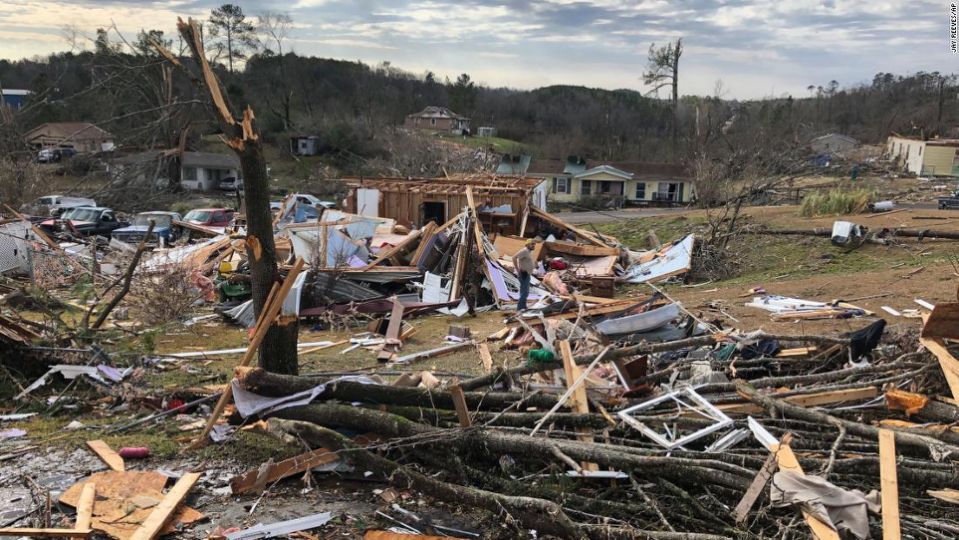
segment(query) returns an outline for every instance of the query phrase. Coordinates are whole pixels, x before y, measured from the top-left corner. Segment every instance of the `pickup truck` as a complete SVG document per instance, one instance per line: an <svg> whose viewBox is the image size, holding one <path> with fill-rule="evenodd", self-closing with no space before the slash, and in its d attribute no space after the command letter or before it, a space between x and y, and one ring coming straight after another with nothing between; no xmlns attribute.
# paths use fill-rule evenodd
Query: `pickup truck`
<svg viewBox="0 0 959 540"><path fill-rule="evenodd" d="M155 224L151 237L147 239L146 244L155 245L161 243L169 244L176 240L176 230L172 222L182 220L180 213L160 211L138 213L129 226L115 229L111 234L114 239L128 243L135 244L141 241L144 237L151 221Z"/></svg>
<svg viewBox="0 0 959 540"><path fill-rule="evenodd" d="M62 232L76 232L83 236L92 236L97 235L109 238L112 232L118 228L127 227L128 223L118 220L112 209L100 207L78 207L65 211L59 219L50 219L40 222L40 228L49 233Z"/></svg>
<svg viewBox="0 0 959 540"><path fill-rule="evenodd" d="M938 209L959 209L959 190L955 190L951 196L947 197L942 197L938 198Z"/></svg>

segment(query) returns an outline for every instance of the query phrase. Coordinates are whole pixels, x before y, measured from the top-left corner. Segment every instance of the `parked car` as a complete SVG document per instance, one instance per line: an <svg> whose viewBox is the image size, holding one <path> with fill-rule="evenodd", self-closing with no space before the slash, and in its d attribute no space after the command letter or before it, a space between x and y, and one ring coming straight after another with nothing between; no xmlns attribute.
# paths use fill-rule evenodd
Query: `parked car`
<svg viewBox="0 0 959 540"><path fill-rule="evenodd" d="M97 235L109 238L113 231L121 227L125 227L129 224L119 220L111 208L95 207L78 207L65 211L59 219L49 219L40 223L40 228L49 233L60 231L75 231L84 236L92 236Z"/></svg>
<svg viewBox="0 0 959 540"><path fill-rule="evenodd" d="M223 179L219 182L218 187L220 190L233 192L234 191L243 191L243 180L239 178L232 177L228 177Z"/></svg>
<svg viewBox="0 0 959 540"><path fill-rule="evenodd" d="M58 217L66 210L82 206L97 207L96 203L93 199L77 197L70 197L59 195L48 195L34 200L21 206L20 211L29 215Z"/></svg>
<svg viewBox="0 0 959 540"><path fill-rule="evenodd" d="M951 196L947 197L942 197L938 198L938 209L959 209L959 190L955 190Z"/></svg>
<svg viewBox="0 0 959 540"><path fill-rule="evenodd" d="M51 163L58 162L65 158L73 157L76 153L75 149L68 147L63 147L61 148L45 148L40 150L37 155L37 161L40 163Z"/></svg>
<svg viewBox="0 0 959 540"><path fill-rule="evenodd" d="M193 224L208 227L225 227L229 226L233 218L234 210L225 208L203 208L191 210L184 216L183 221Z"/></svg>
<svg viewBox="0 0 959 540"><path fill-rule="evenodd" d="M129 243L139 243L144 237L151 221L154 221L154 229L147 241L150 244L160 244L161 240L165 244L170 244L176 240L176 229L172 221L182 221L182 216L175 212L153 211L136 214L130 226L116 229L112 233L112 237L117 240Z"/></svg>
<svg viewBox="0 0 959 540"><path fill-rule="evenodd" d="M318 209L320 208L331 209L335 208L336 203L331 201L324 201L310 194L298 193L292 195L296 200L299 203L308 205Z"/></svg>

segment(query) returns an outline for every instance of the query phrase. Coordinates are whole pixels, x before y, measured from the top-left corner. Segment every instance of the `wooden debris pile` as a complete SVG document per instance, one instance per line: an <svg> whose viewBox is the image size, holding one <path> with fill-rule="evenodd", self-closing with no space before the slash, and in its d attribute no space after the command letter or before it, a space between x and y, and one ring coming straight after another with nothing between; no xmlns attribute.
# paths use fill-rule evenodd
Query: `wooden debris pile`
<svg viewBox="0 0 959 540"><path fill-rule="evenodd" d="M280 401L305 392L315 397L310 404L267 408L245 419L266 419L270 433L307 442L399 487L414 489L444 501L485 509L517 531L533 529L562 538L809 538L827 538L898 530L906 537L947 539L956 537L959 448L959 408L950 385L959 375L959 366L947 342L959 335L935 333L954 308L946 306L929 320L923 342L904 349L880 340L884 328L880 321L843 336L790 336L763 334L710 334L653 343L600 347L582 338L554 342L558 360L496 370L471 380L448 380L438 387L406 387L333 377L276 375L256 368L238 368L234 385L246 392ZM834 508L798 503L780 488L792 481L818 489L863 501L855 524L829 520ZM375 439L350 439L341 432L377 434ZM276 464L285 471L304 470L295 464ZM637 362L644 366L642 375L627 367Z"/></svg>

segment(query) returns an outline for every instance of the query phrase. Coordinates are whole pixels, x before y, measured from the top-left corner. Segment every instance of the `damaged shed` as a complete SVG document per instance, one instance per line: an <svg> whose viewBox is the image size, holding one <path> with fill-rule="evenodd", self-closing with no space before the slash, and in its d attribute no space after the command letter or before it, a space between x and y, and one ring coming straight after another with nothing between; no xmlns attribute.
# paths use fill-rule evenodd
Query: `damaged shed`
<svg viewBox="0 0 959 540"><path fill-rule="evenodd" d="M545 207L545 190L539 189L543 179L488 175L440 178L343 178L349 190L345 203L345 211L365 216L391 218L401 224L421 227L431 221L441 224L448 221L458 214L468 205L466 191L471 186L475 199L478 217L486 231L501 234L517 235L521 231L524 218L528 214L530 205L541 209Z"/></svg>

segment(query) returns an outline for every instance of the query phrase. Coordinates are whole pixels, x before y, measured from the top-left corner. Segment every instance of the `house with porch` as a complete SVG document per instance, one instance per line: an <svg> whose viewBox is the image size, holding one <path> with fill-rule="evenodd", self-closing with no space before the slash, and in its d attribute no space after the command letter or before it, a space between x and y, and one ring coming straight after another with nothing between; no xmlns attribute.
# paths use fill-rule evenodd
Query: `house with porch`
<svg viewBox="0 0 959 540"><path fill-rule="evenodd" d="M180 186L185 189L195 191L212 191L218 188L220 181L230 178L240 178L240 164L236 155L205 152L184 151L181 156L180 163ZM131 178L140 181L153 181L166 183L168 179L169 161L175 157L175 153L155 150L131 154L111 160L107 170L111 175Z"/></svg>
<svg viewBox="0 0 959 540"><path fill-rule="evenodd" d="M606 200L615 206L628 205L640 206L663 205L678 205L689 203L695 196L692 180L682 166L674 164L631 161L608 162L590 161L578 156L571 156L564 160L534 158L527 160L510 156L502 161L497 171L509 169L513 174L547 179L550 202L574 204L587 201Z"/></svg>

